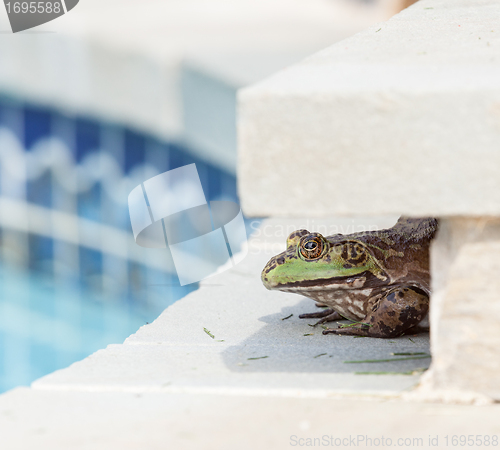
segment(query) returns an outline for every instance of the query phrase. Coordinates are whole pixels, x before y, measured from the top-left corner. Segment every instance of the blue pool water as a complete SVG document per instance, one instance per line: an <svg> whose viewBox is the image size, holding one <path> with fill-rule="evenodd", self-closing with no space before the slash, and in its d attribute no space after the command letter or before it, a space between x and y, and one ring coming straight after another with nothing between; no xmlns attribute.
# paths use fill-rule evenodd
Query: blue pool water
<svg viewBox="0 0 500 450"><path fill-rule="evenodd" d="M55 284L42 275L1 267L0 269L0 392L22 385L28 385L34 380L57 369L65 367L112 343L119 343L143 325L154 320L167 306L190 291L195 290L197 286L192 284L187 288L174 288L170 286L163 286L165 301L152 304L138 302L110 301L102 296L82 291L79 287L63 283Z"/></svg>
<svg viewBox="0 0 500 450"><path fill-rule="evenodd" d="M22 385L27 385L38 377L67 366L112 343L120 343L141 326L154 320L166 307L197 288L197 284L181 287L169 261L169 251L138 248L133 239L127 201L130 191L152 176L195 162L207 200L229 200L237 202L236 181L233 175L195 156L180 143L161 141L140 131L86 117L80 117L6 98L0 98L0 392Z"/></svg>

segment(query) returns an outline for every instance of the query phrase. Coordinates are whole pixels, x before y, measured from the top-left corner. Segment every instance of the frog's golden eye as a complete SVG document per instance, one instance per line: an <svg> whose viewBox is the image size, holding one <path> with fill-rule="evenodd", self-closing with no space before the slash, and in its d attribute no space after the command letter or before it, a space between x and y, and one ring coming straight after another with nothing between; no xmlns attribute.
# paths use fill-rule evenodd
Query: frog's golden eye
<svg viewBox="0 0 500 450"><path fill-rule="evenodd" d="M291 246L295 248L297 244L303 236L308 235L311 233L307 230L301 229L293 232L288 236L287 241L287 248Z"/></svg>
<svg viewBox="0 0 500 450"><path fill-rule="evenodd" d="M302 241L300 247L300 252L304 258L309 259L316 259L322 254L324 246L323 240L320 237L316 236L314 237L308 238Z"/></svg>

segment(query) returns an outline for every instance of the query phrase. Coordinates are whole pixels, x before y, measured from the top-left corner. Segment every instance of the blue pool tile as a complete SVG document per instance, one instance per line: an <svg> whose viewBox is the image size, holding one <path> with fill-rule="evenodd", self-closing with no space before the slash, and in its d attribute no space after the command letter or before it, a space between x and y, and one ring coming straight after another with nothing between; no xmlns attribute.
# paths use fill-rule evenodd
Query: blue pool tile
<svg viewBox="0 0 500 450"><path fill-rule="evenodd" d="M103 268L103 255L101 252L85 247L81 247L80 250L79 255L81 278L84 287L89 290L99 292L102 288L102 280L101 276Z"/></svg>
<svg viewBox="0 0 500 450"><path fill-rule="evenodd" d="M76 156L76 161L79 162L89 153L97 151L100 146L101 128L98 122L90 119L78 117L75 121Z"/></svg>
<svg viewBox="0 0 500 450"><path fill-rule="evenodd" d="M146 140L145 136L138 133L132 130L126 129L124 135L124 148L125 152L124 159L124 167L125 173L129 173L129 172L133 167L138 166L144 163L146 158Z"/></svg>
<svg viewBox="0 0 500 450"><path fill-rule="evenodd" d="M77 207L79 216L93 221L102 222L102 210L101 205L102 197L103 193L101 184L98 182L89 189L89 190L81 192L78 195L77 201L78 203Z"/></svg>
<svg viewBox="0 0 500 450"><path fill-rule="evenodd" d="M232 175L225 172L221 171L218 176L221 184L221 196L227 199L239 203L239 198L237 193L237 189L236 178Z"/></svg>
<svg viewBox="0 0 500 450"><path fill-rule="evenodd" d="M191 163L192 162L189 156L184 153L179 145L172 144L168 146L169 168L172 169L178 168Z"/></svg>
<svg viewBox="0 0 500 450"><path fill-rule="evenodd" d="M27 195L27 201L41 206L47 207L51 207L53 203L53 175L47 171L37 179L34 180L27 183L27 187L26 191Z"/></svg>
<svg viewBox="0 0 500 450"><path fill-rule="evenodd" d="M124 128L117 125L112 125L104 123L101 123L100 130L100 145L101 151L112 157L117 163L122 171L124 170L124 150L125 132Z"/></svg>
<svg viewBox="0 0 500 450"><path fill-rule="evenodd" d="M43 273L49 275L53 275L54 249L54 242L52 238L31 234L28 238L28 249L29 259L28 266L30 270Z"/></svg>
<svg viewBox="0 0 500 450"><path fill-rule="evenodd" d="M2 101L2 107L0 110L0 125L9 129L9 131L13 133L18 140L21 146L23 146L25 141L24 112L22 104L14 100L2 98L1 103Z"/></svg>
<svg viewBox="0 0 500 450"><path fill-rule="evenodd" d="M215 172L214 168L210 165L207 169L208 173L208 188L210 200L220 199L221 195L221 181L219 176Z"/></svg>
<svg viewBox="0 0 500 450"><path fill-rule="evenodd" d="M148 139L146 150L147 148L146 157L146 162L151 165L157 170L159 174L167 171L170 169L169 162L169 146L165 143L159 141L155 139Z"/></svg>
<svg viewBox="0 0 500 450"><path fill-rule="evenodd" d="M50 111L46 109L29 106L24 106L24 142L25 148L29 150L36 142L42 138L50 137L51 132L51 128L52 116Z"/></svg>

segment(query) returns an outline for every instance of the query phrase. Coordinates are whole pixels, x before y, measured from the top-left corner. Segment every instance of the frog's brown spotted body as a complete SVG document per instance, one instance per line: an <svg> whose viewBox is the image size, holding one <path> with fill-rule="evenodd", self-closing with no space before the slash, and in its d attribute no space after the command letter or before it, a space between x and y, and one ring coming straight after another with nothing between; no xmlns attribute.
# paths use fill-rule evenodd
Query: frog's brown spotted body
<svg viewBox="0 0 500 450"><path fill-rule="evenodd" d="M379 337L395 337L417 325L427 313L430 293L429 246L438 226L437 220L432 218L419 219L401 218L395 226L387 230L363 232L346 235L338 234L324 238L320 233L310 233L306 230L295 231L288 238L286 251L272 258L262 272L262 281L267 288L302 294L330 307L327 311L300 316L304 318L321 317L320 323L345 317L361 323L347 328L324 330L328 333Z"/></svg>

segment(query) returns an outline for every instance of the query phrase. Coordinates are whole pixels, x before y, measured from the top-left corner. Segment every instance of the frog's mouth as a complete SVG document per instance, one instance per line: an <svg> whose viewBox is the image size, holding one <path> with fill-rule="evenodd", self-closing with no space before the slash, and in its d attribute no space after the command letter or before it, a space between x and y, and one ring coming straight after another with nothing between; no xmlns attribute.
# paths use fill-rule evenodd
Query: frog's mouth
<svg viewBox="0 0 500 450"><path fill-rule="evenodd" d="M387 276L379 277L375 276L371 271L365 271L354 276L347 276L324 279L307 280L285 283L274 283L267 280L263 282L267 289L273 289L290 292L305 291L341 290L356 290L386 286L389 280Z"/></svg>

